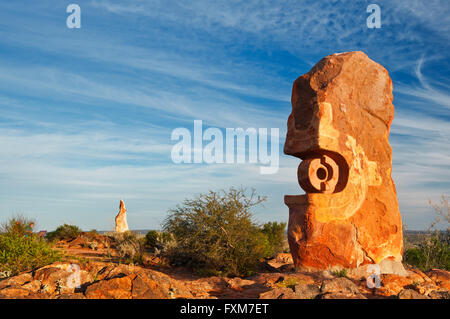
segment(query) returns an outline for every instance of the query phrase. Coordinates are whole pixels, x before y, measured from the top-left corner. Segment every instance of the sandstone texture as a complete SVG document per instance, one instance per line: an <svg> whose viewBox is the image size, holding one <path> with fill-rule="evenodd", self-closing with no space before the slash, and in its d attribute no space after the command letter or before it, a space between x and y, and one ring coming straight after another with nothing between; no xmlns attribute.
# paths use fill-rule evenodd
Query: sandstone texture
<svg viewBox="0 0 450 319"><path fill-rule="evenodd" d="M120 203L119 212L116 217L115 220L115 231L119 233L125 232L129 230L127 222L127 211L124 204L123 200L120 200Z"/></svg>
<svg viewBox="0 0 450 319"><path fill-rule="evenodd" d="M285 202L289 209L288 239L295 267L309 269L325 269L336 266L352 268L367 264L378 264L387 259L400 265L394 273L404 272L400 263L402 254L402 226L394 182L391 177L392 163L392 152L388 141L390 126L394 116L392 82L386 69L370 59L362 52L350 52L327 56L294 82L292 94L292 112L288 119L288 129L284 152L302 160L298 169L298 182L307 194L285 196ZM396 269L391 264L388 269Z"/></svg>
<svg viewBox="0 0 450 319"><path fill-rule="evenodd" d="M429 298L420 294L414 290L410 289L404 289L398 294L398 298L401 299L429 299Z"/></svg>
<svg viewBox="0 0 450 319"><path fill-rule="evenodd" d="M433 269L426 273L432 280L437 282L439 285L448 290L450 290L450 272L443 270L437 269Z"/></svg>

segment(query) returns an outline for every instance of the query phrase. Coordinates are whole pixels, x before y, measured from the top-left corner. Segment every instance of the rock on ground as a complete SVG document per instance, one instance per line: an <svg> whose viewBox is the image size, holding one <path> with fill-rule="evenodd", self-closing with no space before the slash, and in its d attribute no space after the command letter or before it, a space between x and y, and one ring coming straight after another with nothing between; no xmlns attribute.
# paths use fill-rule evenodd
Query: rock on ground
<svg viewBox="0 0 450 319"><path fill-rule="evenodd" d="M425 274L419 271L410 271L409 277L390 274L382 275L382 286L378 289L368 289L364 280L339 277L333 277L332 272L287 272L259 273L247 278L197 277L183 269L174 269L158 270L136 266L92 261L75 265L79 266L77 286L69 285L75 267L73 263L59 262L40 268L33 272L26 272L0 281L0 299L146 299L203 298L286 299L311 299L318 298L329 299L400 298L418 298L449 299L449 290L445 288L448 284L449 272L434 270Z"/></svg>

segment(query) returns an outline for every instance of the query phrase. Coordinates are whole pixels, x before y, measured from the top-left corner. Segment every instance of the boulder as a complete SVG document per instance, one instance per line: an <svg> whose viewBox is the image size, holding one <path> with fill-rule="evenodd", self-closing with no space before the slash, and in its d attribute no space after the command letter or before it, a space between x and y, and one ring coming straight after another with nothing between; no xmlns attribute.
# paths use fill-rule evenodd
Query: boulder
<svg viewBox="0 0 450 319"><path fill-rule="evenodd" d="M132 282L132 299L168 299L169 295L167 291L165 292L155 281L151 279L144 273L138 273Z"/></svg>
<svg viewBox="0 0 450 319"><path fill-rule="evenodd" d="M427 274L429 278L435 282L442 288L449 290L450 290L450 272L445 270L435 269L433 269L429 271L428 270Z"/></svg>
<svg viewBox="0 0 450 319"><path fill-rule="evenodd" d="M403 288L409 285L413 284L414 283L410 279L406 277L393 274L386 274L381 276L382 287L379 289L377 289L378 293L385 296L397 295L399 292L403 290Z"/></svg>
<svg viewBox="0 0 450 319"><path fill-rule="evenodd" d="M398 294L398 298L401 299L430 299L429 297L419 294L419 293L412 289L404 289Z"/></svg>
<svg viewBox="0 0 450 319"><path fill-rule="evenodd" d="M235 291L239 291L237 292L243 291L243 287L246 286L250 286L255 284L255 281L251 280L248 280L237 277L233 278L224 278L224 279L227 283L229 288Z"/></svg>
<svg viewBox="0 0 450 319"><path fill-rule="evenodd" d="M416 282L413 289L422 295L429 295L431 292L440 290L439 289L439 288L435 283L429 282L425 282L423 283L419 283L418 285Z"/></svg>
<svg viewBox="0 0 450 319"><path fill-rule="evenodd" d="M295 285L294 289L295 295L297 299L313 299L317 297L321 292L318 286L311 284L306 285L298 284L300 285Z"/></svg>
<svg viewBox="0 0 450 319"><path fill-rule="evenodd" d="M407 271L408 273L407 278L411 280L411 282L415 282L419 283L428 282L432 283L435 282L431 279L424 273L421 270L417 269L411 268Z"/></svg>
<svg viewBox="0 0 450 319"><path fill-rule="evenodd" d="M84 270L82 270L78 264L64 263L62 264L54 264L50 266L41 268L35 272L34 279L40 282L42 291L50 294L57 293L65 294L74 292L78 289L80 289L86 284L92 281L92 278L89 273Z"/></svg>
<svg viewBox="0 0 450 319"><path fill-rule="evenodd" d="M36 270L35 279L41 283L41 290L50 294L59 292L57 290L63 287L65 281L70 275L67 271L60 268L54 267L47 268L41 269L37 271Z"/></svg>
<svg viewBox="0 0 450 319"><path fill-rule="evenodd" d="M293 290L290 288L276 288L260 294L259 299L297 299L295 295Z"/></svg>
<svg viewBox="0 0 450 319"><path fill-rule="evenodd" d="M21 288L28 290L31 293L36 293L40 290L41 286L41 282L38 280L34 280L21 286Z"/></svg>
<svg viewBox="0 0 450 319"><path fill-rule="evenodd" d="M0 290L0 298L5 298L16 299L23 298L29 295L30 293L30 291L21 287L13 286L9 286L11 287L7 287Z"/></svg>
<svg viewBox="0 0 450 319"><path fill-rule="evenodd" d="M98 282L91 285L86 288L85 295L87 299L132 299L132 278L129 276L119 278L115 278Z"/></svg>
<svg viewBox="0 0 450 319"><path fill-rule="evenodd" d="M402 263L397 261L391 260L387 258L383 260L380 264L368 264L362 265L358 267L348 269L348 273L349 277L356 279L367 279L369 276L387 274L393 274L401 276L411 277L409 276L418 277L417 273L409 272L404 268ZM424 281L421 277L419 281Z"/></svg>
<svg viewBox="0 0 450 319"><path fill-rule="evenodd" d="M379 264L386 259L401 263L402 253L402 226L394 182L391 177L392 165L392 152L388 141L390 128L394 115L392 82L386 69L370 59L362 52L350 52L326 56L308 72L294 82L292 93L292 112L288 118L287 131L284 153L301 159L297 174L299 184L307 194L285 196L285 203L289 208L288 241L295 265L299 267L321 269L337 266L352 268L371 263Z"/></svg>
<svg viewBox="0 0 450 319"><path fill-rule="evenodd" d="M351 294L333 293L328 293L320 296L322 300L323 299L366 299L368 298L363 295L358 293L359 294Z"/></svg>
<svg viewBox="0 0 450 319"><path fill-rule="evenodd" d="M379 265L381 274L394 274L402 276L408 276L408 273L401 262L394 260L390 258L386 258L381 261Z"/></svg>
<svg viewBox="0 0 450 319"><path fill-rule="evenodd" d="M357 295L360 293L358 288L352 281L348 279L343 277L338 277L340 278L328 279L323 281L321 288L321 294L332 294L340 296L350 296Z"/></svg>
<svg viewBox="0 0 450 319"><path fill-rule="evenodd" d="M67 247L70 248L80 248L84 247L86 243L86 239L80 236L79 236L67 241Z"/></svg>
<svg viewBox="0 0 450 319"><path fill-rule="evenodd" d="M432 299L450 299L450 293L447 289L446 291L433 291L428 294L428 296Z"/></svg>
<svg viewBox="0 0 450 319"><path fill-rule="evenodd" d="M2 289L9 286L21 286L24 284L33 280L33 277L31 273L23 273L16 276L7 278L0 281L0 289Z"/></svg>

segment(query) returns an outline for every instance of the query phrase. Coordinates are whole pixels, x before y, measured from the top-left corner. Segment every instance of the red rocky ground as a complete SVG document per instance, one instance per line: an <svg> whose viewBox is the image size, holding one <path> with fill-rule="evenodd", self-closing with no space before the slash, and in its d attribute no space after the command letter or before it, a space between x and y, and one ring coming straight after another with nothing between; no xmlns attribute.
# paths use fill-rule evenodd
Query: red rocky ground
<svg viewBox="0 0 450 319"><path fill-rule="evenodd" d="M408 269L408 275L403 277L391 274L381 275L382 285L379 289L368 289L364 276L352 275L352 271L345 277L339 277L328 271L314 272L298 272L294 270L290 254L281 254L263 265L265 270L253 276L246 278L199 277L182 268L174 268L167 265L158 258L150 256L146 257L144 266L118 264L114 259L117 254L109 245L105 236L98 236L97 240L90 238L88 245L85 238L78 238L69 242L60 242L59 247L72 257L63 262L58 262L31 272L26 272L0 281L0 298L51 299L124 299L157 298L171 299L176 298L256 298L307 299L320 298L327 299L346 298L413 298L436 299L449 298L450 280L450 272L442 270L434 270L424 273L416 269ZM79 265L79 288L72 288L70 284L74 269ZM98 242L92 245L93 240Z"/></svg>

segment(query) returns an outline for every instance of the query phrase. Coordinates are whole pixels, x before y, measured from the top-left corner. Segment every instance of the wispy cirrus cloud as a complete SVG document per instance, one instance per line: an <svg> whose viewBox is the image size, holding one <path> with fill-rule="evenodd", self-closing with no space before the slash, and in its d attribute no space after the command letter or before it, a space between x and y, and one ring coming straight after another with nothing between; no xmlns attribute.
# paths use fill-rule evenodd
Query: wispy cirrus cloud
<svg viewBox="0 0 450 319"><path fill-rule="evenodd" d="M191 128L193 119L202 119L205 125L221 127L277 127L285 134L292 82L324 56L336 52L361 50L388 69L393 79L396 113L391 132L393 151L393 172L404 220L410 228L420 229L431 219L427 201L449 191L449 144L448 51L449 21L447 1L379 1L382 11L382 29L368 30L365 23L369 1L217 1L154 1L80 0L84 25L79 31L65 28L65 3L46 0L23 3L19 0L0 4L0 167L0 206L1 218L18 210L35 216L48 229L64 221L73 222L85 228L111 228L118 198L126 198L132 227L158 228L167 209L194 193L240 184L256 187L259 192L269 196L269 201L259 216L263 220L287 220L287 210L283 203L283 195L302 193L295 179L298 159L282 156L278 174L259 176L259 167L252 165L174 165L170 160L170 131L180 126Z"/></svg>
<svg viewBox="0 0 450 319"><path fill-rule="evenodd" d="M417 65L414 70L414 74L418 82L416 85L412 84L406 85L403 84L396 87L396 92L411 97L418 98L418 101L412 101L417 104L425 103L424 109L428 108L430 110L429 106L434 106L433 113L437 115L442 114L450 115L450 100L449 87L444 79L441 81L433 81L442 88L434 87L432 82L431 82L422 74L422 70L425 60L422 56L417 62Z"/></svg>

